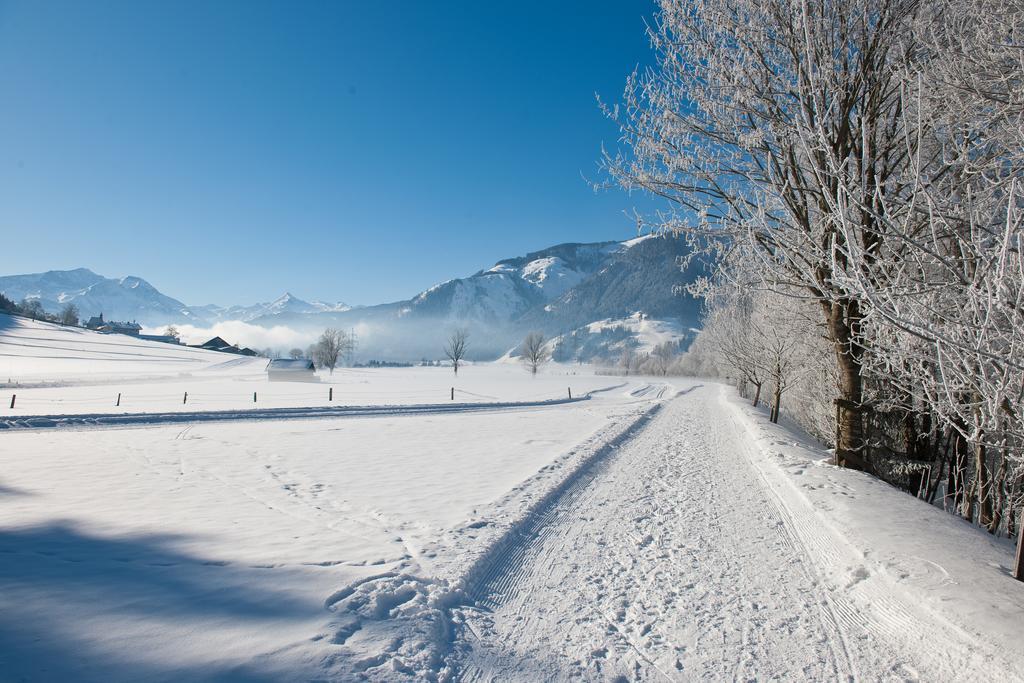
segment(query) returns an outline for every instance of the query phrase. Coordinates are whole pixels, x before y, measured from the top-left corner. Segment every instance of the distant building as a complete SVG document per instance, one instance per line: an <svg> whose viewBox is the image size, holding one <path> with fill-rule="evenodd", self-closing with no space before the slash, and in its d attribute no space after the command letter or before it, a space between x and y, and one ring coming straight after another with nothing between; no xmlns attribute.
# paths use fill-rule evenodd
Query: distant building
<svg viewBox="0 0 1024 683"><path fill-rule="evenodd" d="M314 363L308 359L272 359L267 367L269 381L317 381Z"/></svg>
<svg viewBox="0 0 1024 683"><path fill-rule="evenodd" d="M241 355L246 356L258 356L257 352L249 348L242 348L230 343L218 336L213 338L202 344L198 345L190 345L194 348L199 348L207 350Z"/></svg>
<svg viewBox="0 0 1024 683"><path fill-rule="evenodd" d="M141 326L134 321L130 322L104 321L102 312L99 316L95 316L89 319L86 323L86 328L104 333L117 334L124 334L134 336L139 336L141 331Z"/></svg>
<svg viewBox="0 0 1024 683"><path fill-rule="evenodd" d="M237 350L235 346L222 339L221 337L217 336L200 345L196 345L196 348L200 348L208 350L224 352L233 352Z"/></svg>
<svg viewBox="0 0 1024 683"><path fill-rule="evenodd" d="M180 339L176 337L167 335L151 335L139 334L138 337L143 340L161 342L171 344L181 345Z"/></svg>

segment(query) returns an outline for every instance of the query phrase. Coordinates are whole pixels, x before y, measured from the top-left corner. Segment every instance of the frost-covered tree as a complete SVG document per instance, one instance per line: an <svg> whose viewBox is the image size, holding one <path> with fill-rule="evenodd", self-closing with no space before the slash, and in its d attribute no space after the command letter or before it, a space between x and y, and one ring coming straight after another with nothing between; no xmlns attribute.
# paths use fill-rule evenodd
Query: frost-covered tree
<svg viewBox="0 0 1024 683"><path fill-rule="evenodd" d="M332 375L341 356L348 352L352 342L348 334L341 330L333 328L328 328L322 333L314 347L314 360L320 367L327 367Z"/></svg>
<svg viewBox="0 0 1024 683"><path fill-rule="evenodd" d="M530 332L524 339L520 348L520 355L523 362L533 375L536 375L540 367L550 359L550 355L547 346L547 341L544 334L540 332Z"/></svg>
<svg viewBox="0 0 1024 683"><path fill-rule="evenodd" d="M905 175L908 159L917 153L917 138L907 135L901 76L915 49L912 27L918 3L912 0L827 0L815 4L793 0L663 0L649 36L657 53L657 66L630 77L622 106L606 108L621 127L625 152L606 155L606 168L626 189L643 189L668 201L670 209L654 218L656 229L686 233L699 247L720 254L741 246L760 264L763 285L782 291L796 289L816 301L833 347L840 382L835 452L838 463L865 468L863 358L865 345L862 300L833 277L837 265L844 269L843 242L854 239L869 257L887 245L889 237L877 219L884 201L905 213L917 185ZM837 204L836 194L855 196L855 203ZM852 230L840 229L840 213ZM898 259L898 246L888 251Z"/></svg>
<svg viewBox="0 0 1024 683"><path fill-rule="evenodd" d="M45 319L46 313L40 301L34 298L24 298L19 306L22 314L35 320L40 319Z"/></svg>
<svg viewBox="0 0 1024 683"><path fill-rule="evenodd" d="M631 346L625 345L621 352L617 363L627 377L632 371L634 371L637 365L637 355Z"/></svg>
<svg viewBox="0 0 1024 683"><path fill-rule="evenodd" d="M62 307L59 318L62 325L67 325L76 326L79 322L79 308L73 303L69 302Z"/></svg>
<svg viewBox="0 0 1024 683"><path fill-rule="evenodd" d="M292 359L301 359L305 357L305 352L300 348L296 347L289 350L289 357Z"/></svg>
<svg viewBox="0 0 1024 683"><path fill-rule="evenodd" d="M886 269L884 281L872 271L879 258L847 240L841 258L852 266L838 271L836 278L865 301L875 331L874 370L900 388L902 395L921 398L918 404L898 406L906 412L920 411L930 424L936 421L952 435L952 456L947 468L952 504L961 514L995 532L1015 504L1005 482L1022 478L1024 429L1024 281L1024 129L1021 125L1024 95L1024 5L986 0L941 0L923 7L917 28L920 50L905 70L906 118L916 130L921 152L911 157L908 174L917 184L915 212L926 220L927 231L917 230L917 221L899 220L900 212L885 211L878 218L899 239L901 257L896 268ZM854 205L857 200L839 193L837 202ZM856 226L842 225L845 234Z"/></svg>
<svg viewBox="0 0 1024 683"><path fill-rule="evenodd" d="M752 404L758 405L766 378L758 347L750 336L752 309L751 303L737 287L719 287L708 296L708 304L705 312L703 338L715 351L719 366L725 370L722 374L735 378L742 389L746 384L753 387Z"/></svg>
<svg viewBox="0 0 1024 683"><path fill-rule="evenodd" d="M461 363L466 356L469 333L466 328L458 328L451 331L446 342L444 349L445 356L451 361L454 374L457 375Z"/></svg>
<svg viewBox="0 0 1024 683"><path fill-rule="evenodd" d="M677 354L678 345L671 341L665 341L655 346L650 355L648 363L651 369L652 374L666 375Z"/></svg>

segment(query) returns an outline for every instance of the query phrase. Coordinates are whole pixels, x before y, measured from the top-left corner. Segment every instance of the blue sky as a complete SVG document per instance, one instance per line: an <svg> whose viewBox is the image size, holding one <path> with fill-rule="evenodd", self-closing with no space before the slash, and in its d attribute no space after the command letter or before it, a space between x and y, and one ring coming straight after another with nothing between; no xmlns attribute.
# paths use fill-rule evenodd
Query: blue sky
<svg viewBox="0 0 1024 683"><path fill-rule="evenodd" d="M651 59L643 24L654 8L649 1L391 2L0 2L0 275L85 266L107 276L138 275L185 303L247 303L272 298L287 289L300 297L368 304L404 298L439 281L558 242L627 239L636 228L623 213L641 200L619 191L594 193L580 175L601 178L596 166L602 142L614 147L618 133L595 106L594 93L616 102L630 70Z"/></svg>

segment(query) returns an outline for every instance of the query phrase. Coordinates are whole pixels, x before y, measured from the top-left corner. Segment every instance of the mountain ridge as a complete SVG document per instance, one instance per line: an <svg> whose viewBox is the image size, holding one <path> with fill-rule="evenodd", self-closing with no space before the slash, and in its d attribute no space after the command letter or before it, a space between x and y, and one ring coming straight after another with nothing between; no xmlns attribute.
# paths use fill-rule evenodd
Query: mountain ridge
<svg viewBox="0 0 1024 683"><path fill-rule="evenodd" d="M209 305L189 306L160 292L140 277L105 278L86 268L0 277L0 291L13 299L36 298L52 313L68 302L76 303L83 318L103 312L108 319L132 319L151 327L169 324L187 324L202 328L234 320L270 329L280 325L314 335L329 325L358 331L364 349L374 348L379 357L401 359L437 356L447 333L456 326L471 329L473 355L479 358L497 357L507 352L527 330L539 330L554 338L600 320L625 319L638 312L676 322L681 330L698 326L700 308L692 298L674 295L674 286L695 277L695 270L679 271L678 260L689 252L684 241L665 236L646 235L629 240L588 243L564 243L499 261L466 277L454 278L437 284L408 299L355 308L345 304L303 300L288 291L273 301L248 305L219 306Z"/></svg>

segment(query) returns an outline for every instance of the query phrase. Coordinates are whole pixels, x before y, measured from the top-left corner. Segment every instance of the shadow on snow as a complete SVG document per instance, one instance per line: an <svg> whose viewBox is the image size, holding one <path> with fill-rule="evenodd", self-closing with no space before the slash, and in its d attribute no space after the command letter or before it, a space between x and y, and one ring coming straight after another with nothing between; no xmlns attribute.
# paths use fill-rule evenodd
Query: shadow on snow
<svg viewBox="0 0 1024 683"><path fill-rule="evenodd" d="M86 533L63 521L30 528L0 530L0 671L2 680L65 681L149 681L160 680L261 681L284 680L264 670L233 666L203 665L188 661L188 652L181 652L179 661L148 662L146 650L117 642L102 632L104 625L141 620L142 642L163 642L162 628L166 626L197 631L189 639L203 640L203 623L231 627L232 620L249 626L266 620L268 629L288 619L308 618L322 607L278 590L268 590L261 580L259 590L251 586L254 569L210 561L172 549L184 536L148 535L107 538Z"/></svg>

